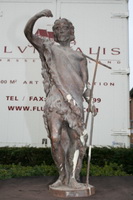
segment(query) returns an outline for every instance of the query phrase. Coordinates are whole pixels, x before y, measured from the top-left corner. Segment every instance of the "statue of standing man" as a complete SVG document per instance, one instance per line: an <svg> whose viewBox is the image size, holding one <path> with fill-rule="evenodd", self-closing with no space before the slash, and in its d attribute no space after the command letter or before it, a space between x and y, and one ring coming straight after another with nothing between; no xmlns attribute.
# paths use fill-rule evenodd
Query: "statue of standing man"
<svg viewBox="0 0 133 200"><path fill-rule="evenodd" d="M72 23L68 20L64 18L56 20L53 26L54 41L60 44L58 45L44 37L44 38L37 35L33 34L33 28L35 23L39 18L44 17L51 17L53 16L50 10L44 10L38 13L29 20L26 25L24 32L26 37L39 53L42 64L42 74L44 81L44 90L46 94L46 102L44 108L44 121L51 143L52 156L57 167L59 172L59 177L57 181L53 183L52 187L58 187L64 185L72 188L77 189L82 187L79 177L82 165L82 162L86 149L87 134L85 134L84 114L83 103L83 96L87 102L89 95L90 90L88 87L88 76L87 63L86 59L82 53L73 50L70 46L70 42L75 40L74 31L74 27Z"/></svg>

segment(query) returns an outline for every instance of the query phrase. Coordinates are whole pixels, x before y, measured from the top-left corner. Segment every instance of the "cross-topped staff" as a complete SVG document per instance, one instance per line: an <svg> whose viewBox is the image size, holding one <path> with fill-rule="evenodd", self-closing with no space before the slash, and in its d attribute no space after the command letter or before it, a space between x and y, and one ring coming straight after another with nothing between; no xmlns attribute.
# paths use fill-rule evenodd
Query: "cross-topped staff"
<svg viewBox="0 0 133 200"><path fill-rule="evenodd" d="M93 97L94 84L95 82L96 76L98 65L98 64L102 65L107 68L110 69L112 68L104 64L99 61L100 47L98 47L97 56L96 60L88 56L87 57L84 53L84 56L95 62L96 62L94 72L92 83L92 86L90 92L90 97L88 107L88 111L86 116L85 125L85 129L87 129L88 120L89 118L89 114L91 110L91 101ZM92 140L93 131L94 117L94 113L92 113L91 124L90 132L89 143L88 159L87 170L86 183L87 187L89 183L89 176L90 164L91 156Z"/></svg>
<svg viewBox="0 0 133 200"><path fill-rule="evenodd" d="M111 69L111 67L105 64L98 60L99 61L97 61L94 59L83 53L84 56L89 59L95 62L98 62L98 64L99 64L109 69Z"/></svg>

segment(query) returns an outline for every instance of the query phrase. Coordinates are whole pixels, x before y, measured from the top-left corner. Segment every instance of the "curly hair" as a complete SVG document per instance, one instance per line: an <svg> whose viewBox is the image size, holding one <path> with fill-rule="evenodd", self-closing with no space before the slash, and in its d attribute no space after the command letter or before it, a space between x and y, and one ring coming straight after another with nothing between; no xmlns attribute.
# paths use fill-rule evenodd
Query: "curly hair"
<svg viewBox="0 0 133 200"><path fill-rule="evenodd" d="M57 19L54 23L53 27L52 27L54 35L54 41L57 42L58 42L55 32L55 27L62 22L67 23L69 27L70 31L70 41L74 41L75 38L74 33L74 26L73 25L68 19L64 18L59 18L61 19Z"/></svg>

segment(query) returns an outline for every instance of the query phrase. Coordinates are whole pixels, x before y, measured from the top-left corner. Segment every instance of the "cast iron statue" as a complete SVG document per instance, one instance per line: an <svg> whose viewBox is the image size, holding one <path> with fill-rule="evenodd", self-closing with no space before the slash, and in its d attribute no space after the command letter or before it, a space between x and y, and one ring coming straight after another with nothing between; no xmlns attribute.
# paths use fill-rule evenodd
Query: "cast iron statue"
<svg viewBox="0 0 133 200"><path fill-rule="evenodd" d="M43 37L33 34L33 28L35 23L39 18L44 17L52 17L52 14L50 10L44 10L38 13L30 19L27 23L24 31L25 35L29 41L35 48L39 53L42 64L42 74L44 82L44 90L46 94L46 100L44 108L44 121L51 143L52 155L59 172L59 177L57 181L53 183L52 187L58 187L63 185L77 189L82 187L79 177L82 165L82 162L86 149L87 134L85 132L84 116L83 101L83 97L88 103L89 94L90 90L88 86L88 78L87 61L84 55L80 52L74 51L70 46L70 42L75 40L74 31L74 27L72 23L68 20L64 18L56 20L53 26L54 40L55 42L50 41L48 38Z"/></svg>

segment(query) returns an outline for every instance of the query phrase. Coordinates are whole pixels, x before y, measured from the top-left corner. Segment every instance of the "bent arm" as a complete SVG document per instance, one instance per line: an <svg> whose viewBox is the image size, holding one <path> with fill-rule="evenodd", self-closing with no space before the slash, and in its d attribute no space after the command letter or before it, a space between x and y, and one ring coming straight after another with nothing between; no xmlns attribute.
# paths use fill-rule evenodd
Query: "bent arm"
<svg viewBox="0 0 133 200"><path fill-rule="evenodd" d="M87 62L86 58L84 58L81 62L81 70L82 78L84 85L84 87L87 87L88 83L88 75Z"/></svg>
<svg viewBox="0 0 133 200"><path fill-rule="evenodd" d="M50 10L44 10L38 13L32 17L30 18L25 27L24 32L25 35L29 42L38 50L42 42L42 39L34 34L33 33L33 29L36 21L40 18L44 16L47 17L51 17L53 16Z"/></svg>
<svg viewBox="0 0 133 200"><path fill-rule="evenodd" d="M86 58L84 58L81 63L81 69L82 77L84 85L84 91L83 96L88 103L90 95L90 90L88 80L88 75L87 62Z"/></svg>

